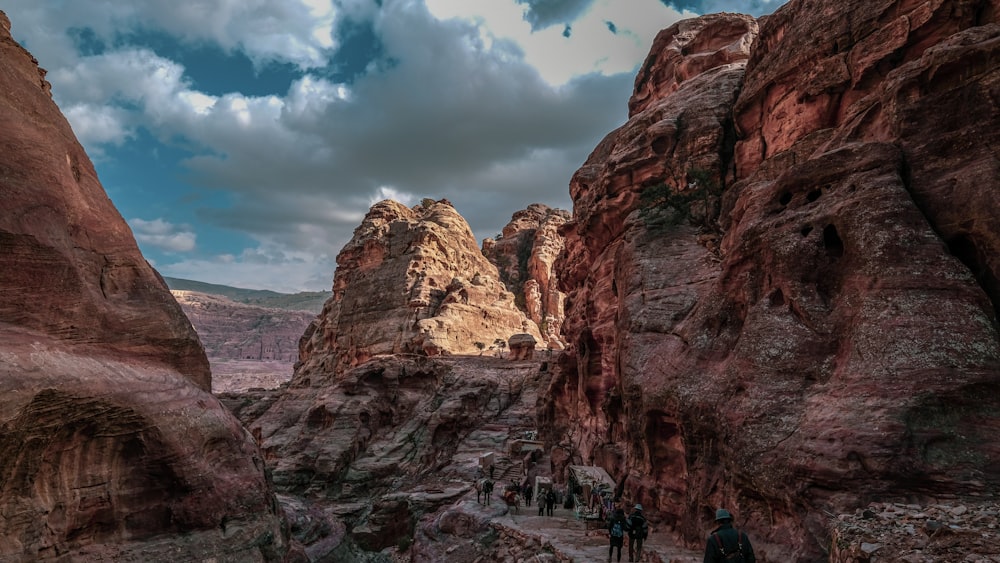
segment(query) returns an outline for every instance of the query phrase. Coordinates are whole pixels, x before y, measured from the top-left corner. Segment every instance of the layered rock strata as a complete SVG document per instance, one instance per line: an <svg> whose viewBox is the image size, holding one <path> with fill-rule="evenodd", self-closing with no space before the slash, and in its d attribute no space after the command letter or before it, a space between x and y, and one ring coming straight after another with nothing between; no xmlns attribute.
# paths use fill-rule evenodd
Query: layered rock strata
<svg viewBox="0 0 1000 563"><path fill-rule="evenodd" d="M0 560L9 561L199 560L222 556L249 561L281 560L288 546L259 451L246 430L208 392L211 382L208 361L195 333L158 274L144 261L128 228L103 191L92 164L49 95L49 86L32 56L11 38L9 20L0 12L0 194L5 210L0 216L0 510Z"/></svg>
<svg viewBox="0 0 1000 563"><path fill-rule="evenodd" d="M1000 485L1000 349L997 328L997 199L990 192L1000 174L991 146L996 145L1000 48L997 3L980 1L884 2L793 0L760 23L735 15L713 15L677 24L661 33L636 82L629 122L604 140L570 182L574 209L560 266L568 300L564 333L568 343L545 415L578 457L605 466L658 520L695 544L705 537L715 506L732 508L767 560L816 561L829 556L833 526L827 517L877 500L986 494ZM676 197L706 187L711 186L702 198ZM689 214L700 227L668 220Z"/></svg>
<svg viewBox="0 0 1000 563"><path fill-rule="evenodd" d="M542 346L551 349L562 349L565 344L562 338L561 328L564 317L563 303L565 296L558 288L558 276L553 264L564 247L564 239L558 230L570 219L568 211L550 208L541 204L531 204L526 209L514 213L510 222L505 226L497 239L484 239L482 247L483 253L498 267L501 281L515 294L515 302L539 328L543 336Z"/></svg>
<svg viewBox="0 0 1000 563"><path fill-rule="evenodd" d="M513 296L499 280L496 267L486 259L478 247L467 223L447 201L431 202L409 208L397 202L387 200L374 205L338 256L332 296L317 319L310 325L300 343L300 364L309 364L319 357L328 363L326 369L338 369L360 364L377 355L415 353L426 355L457 354L478 354L481 350L476 343L486 346L525 331L541 341L538 327L516 308Z"/></svg>
<svg viewBox="0 0 1000 563"><path fill-rule="evenodd" d="M215 296L198 292L173 290L172 293L195 328L210 360L276 360L288 362L290 366L298 357L298 340L317 315L306 311L291 311L241 304L220 296Z"/></svg>

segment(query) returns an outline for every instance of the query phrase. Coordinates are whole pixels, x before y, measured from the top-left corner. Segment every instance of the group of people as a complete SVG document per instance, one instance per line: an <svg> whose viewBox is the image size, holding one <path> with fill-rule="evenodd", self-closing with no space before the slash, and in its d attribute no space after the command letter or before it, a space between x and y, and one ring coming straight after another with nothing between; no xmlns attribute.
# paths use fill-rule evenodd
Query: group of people
<svg viewBox="0 0 1000 563"><path fill-rule="evenodd" d="M538 508L538 515L541 516L545 515L549 516L553 516L553 510L557 500L557 496L554 490L550 488L543 493L539 491ZM530 491L530 486L527 487Z"/></svg>
<svg viewBox="0 0 1000 563"><path fill-rule="evenodd" d="M552 516L558 497L554 490L551 488L539 491L539 498L537 499L538 511L538 516ZM491 504L492 493L495 487L494 481L490 478L478 478L475 483L475 487L477 492L477 503L488 505ZM505 487L504 492L505 494L511 491L518 493L524 498L526 506L530 506L534 495L533 487L526 483L520 488L515 481Z"/></svg>
<svg viewBox="0 0 1000 563"><path fill-rule="evenodd" d="M728 510L720 508L715 513L716 527L708 537L705 549L704 563L755 563L756 559L748 535L733 526L733 516ZM627 517L623 508L616 508L608 519L609 545L608 563L611 563L617 548L617 562L621 561L625 537L629 538L628 551L628 562L636 562L640 561L643 544L649 534L649 526L641 504L636 504ZM557 498L555 491L550 488L539 492L537 503L539 516L547 515L552 517ZM489 505L494 485L492 479L482 479L477 482L477 502L480 502L480 496L485 493L485 504ZM533 488L526 483L520 491L528 507L532 504Z"/></svg>
<svg viewBox="0 0 1000 563"><path fill-rule="evenodd" d="M629 546L628 553L630 562L639 561L644 541L648 535L649 527L641 505L637 503L627 517L622 508L617 508L608 521L608 527L610 544L608 559L610 563L617 547L617 561L621 561L625 535L629 537Z"/></svg>
<svg viewBox="0 0 1000 563"><path fill-rule="evenodd" d="M715 519L717 526L708 537L705 550L704 563L755 563L756 559L749 539L745 532L736 529L733 525L733 516L728 510L719 508L716 512ZM625 534L629 537L628 562L640 561L643 543L648 535L649 527L640 504L636 504L630 515L626 516L621 508L616 509L608 522L609 539L610 543L608 561L611 562L617 547L617 561L621 561Z"/></svg>

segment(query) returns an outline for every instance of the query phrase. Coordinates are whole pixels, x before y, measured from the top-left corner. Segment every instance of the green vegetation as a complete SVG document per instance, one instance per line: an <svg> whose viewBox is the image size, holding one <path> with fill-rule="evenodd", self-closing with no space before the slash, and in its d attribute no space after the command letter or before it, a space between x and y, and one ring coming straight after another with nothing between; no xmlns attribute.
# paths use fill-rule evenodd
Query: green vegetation
<svg viewBox="0 0 1000 563"><path fill-rule="evenodd" d="M722 185L717 179L717 175L707 170L694 168L687 172L687 185L682 191L663 183L649 186L640 193L640 217L650 231L659 231L686 222L703 230L710 231L718 231L717 221L719 210L719 201L722 191Z"/></svg>

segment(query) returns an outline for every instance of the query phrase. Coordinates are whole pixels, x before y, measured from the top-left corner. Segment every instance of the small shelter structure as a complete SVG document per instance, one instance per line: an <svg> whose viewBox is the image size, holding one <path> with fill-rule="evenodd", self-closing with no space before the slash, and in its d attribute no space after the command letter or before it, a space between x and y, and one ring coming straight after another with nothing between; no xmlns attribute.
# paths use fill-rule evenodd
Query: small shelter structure
<svg viewBox="0 0 1000 563"><path fill-rule="evenodd" d="M602 522L607 519L614 505L614 498L615 482L603 467L595 466L569 465L568 470L568 490L573 496L575 516L585 520L598 520Z"/></svg>

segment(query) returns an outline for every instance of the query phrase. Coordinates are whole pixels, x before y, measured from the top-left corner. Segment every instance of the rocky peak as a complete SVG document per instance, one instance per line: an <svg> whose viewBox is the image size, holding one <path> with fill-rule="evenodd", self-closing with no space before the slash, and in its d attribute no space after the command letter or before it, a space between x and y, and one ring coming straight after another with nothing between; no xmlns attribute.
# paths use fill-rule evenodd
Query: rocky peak
<svg viewBox="0 0 1000 563"><path fill-rule="evenodd" d="M501 235L497 240L488 238L483 241L482 252L497 266L501 279L515 295L515 302L540 329L543 334L541 346L561 350L564 346L560 329L564 318L563 304L564 294L558 290L558 277L554 268L555 262L564 245L564 236L558 231L570 218L569 212L535 203L513 214L511 221L503 228Z"/></svg>
<svg viewBox="0 0 1000 563"><path fill-rule="evenodd" d="M497 269L481 252L467 223L448 201L426 202L411 208L388 199L374 205L338 256L332 296L320 316L310 325L300 345L300 363L332 359L333 365L343 367L356 365L380 354L414 353L427 355L480 353L477 343L487 346L525 331L541 341L537 326L515 307L514 297L499 279Z"/></svg>
<svg viewBox="0 0 1000 563"><path fill-rule="evenodd" d="M747 60L758 31L758 25L755 19L747 15L718 13L682 21L658 33L647 57L636 77L633 95L629 101L629 116L634 116L678 90L683 83L695 77L710 71Z"/></svg>

